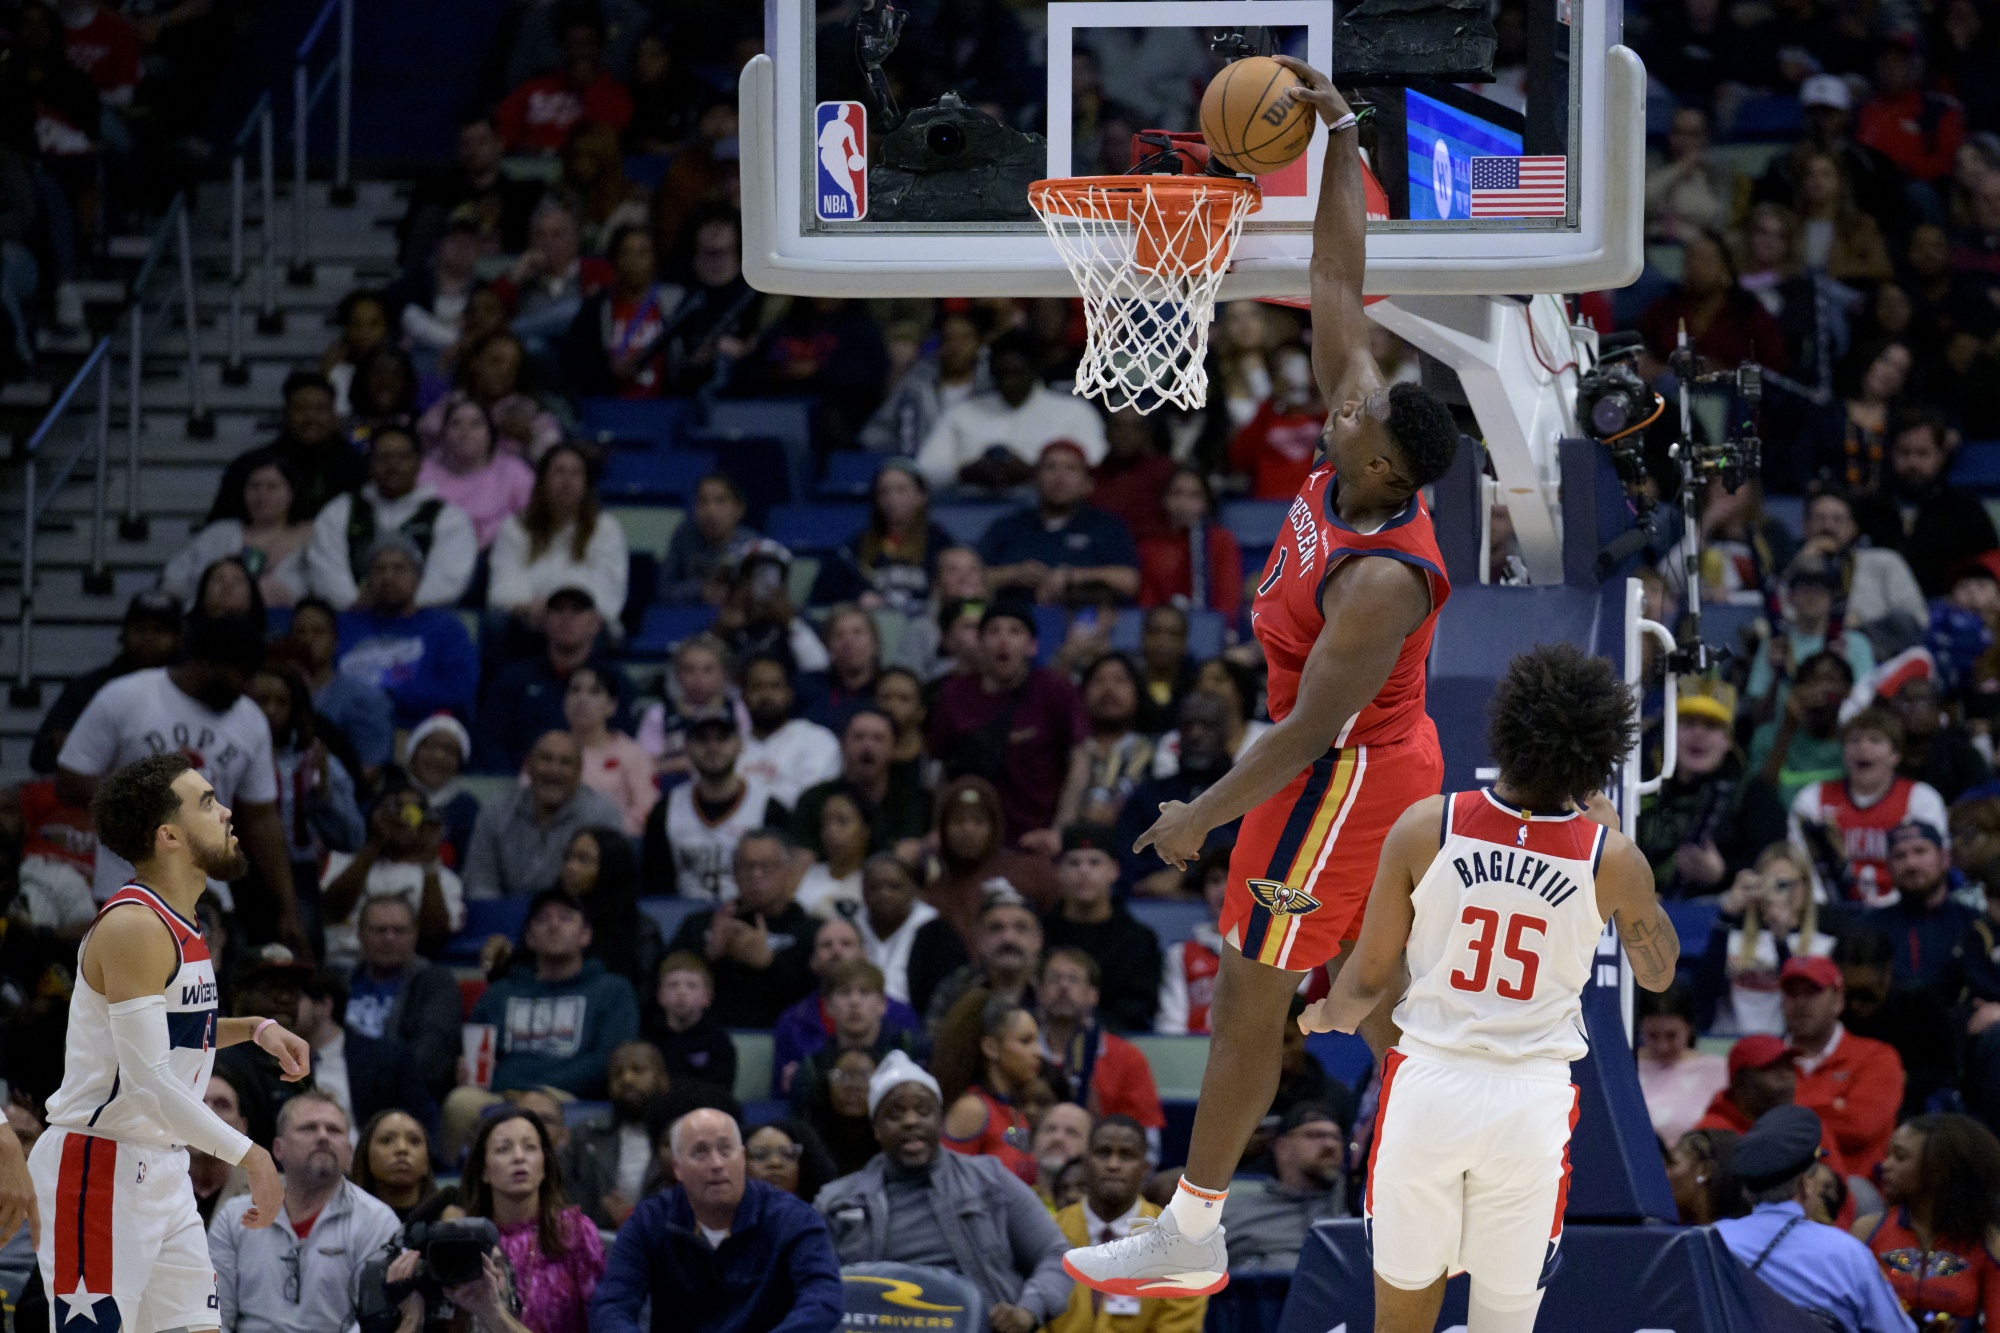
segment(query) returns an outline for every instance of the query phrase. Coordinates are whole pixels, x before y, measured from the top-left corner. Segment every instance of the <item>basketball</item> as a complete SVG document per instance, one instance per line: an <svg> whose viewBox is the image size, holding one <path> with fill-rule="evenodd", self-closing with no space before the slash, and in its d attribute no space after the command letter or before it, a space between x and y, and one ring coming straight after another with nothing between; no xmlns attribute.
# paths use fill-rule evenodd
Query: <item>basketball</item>
<svg viewBox="0 0 2000 1333"><path fill-rule="evenodd" d="M1234 171L1253 176L1274 172L1292 163L1306 150L1312 134L1315 111L1310 105L1291 96L1300 79L1294 73L1268 57L1252 56L1228 64L1209 85L1201 101L1200 128L1212 155Z"/></svg>

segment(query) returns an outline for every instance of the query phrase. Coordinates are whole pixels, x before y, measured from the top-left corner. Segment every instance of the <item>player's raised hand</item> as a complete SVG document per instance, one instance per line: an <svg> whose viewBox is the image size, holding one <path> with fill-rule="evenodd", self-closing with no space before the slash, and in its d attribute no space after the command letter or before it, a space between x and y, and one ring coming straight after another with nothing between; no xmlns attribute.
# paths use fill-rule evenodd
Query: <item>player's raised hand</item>
<svg viewBox="0 0 2000 1333"><path fill-rule="evenodd" d="M240 1162L248 1175L252 1204L241 1220L246 1229L262 1229L273 1224L283 1203L284 1191L282 1179L269 1152L261 1146L253 1144Z"/></svg>
<svg viewBox="0 0 2000 1333"><path fill-rule="evenodd" d="M1318 110L1324 123L1331 125L1350 113L1351 108L1327 76L1303 61L1286 55L1278 55L1272 58L1300 78L1300 85L1292 91L1292 96Z"/></svg>
<svg viewBox="0 0 2000 1333"><path fill-rule="evenodd" d="M10 1241L24 1221L28 1224L31 1243L38 1249L41 1229L36 1194L19 1138L9 1123L0 1120L0 1246Z"/></svg>
<svg viewBox="0 0 2000 1333"><path fill-rule="evenodd" d="M253 1038L256 1044L279 1060L282 1081L295 1082L307 1077L311 1070L311 1048L305 1040L288 1030L281 1024L274 1022L261 1028Z"/></svg>
<svg viewBox="0 0 2000 1333"><path fill-rule="evenodd" d="M1134 852L1142 852L1151 846L1162 861L1183 872L1188 862L1197 860L1208 831L1193 814L1193 807L1187 803L1176 801L1160 803L1160 817L1134 843Z"/></svg>
<svg viewBox="0 0 2000 1333"><path fill-rule="evenodd" d="M1337 1031L1352 1034L1359 1024L1342 1027L1328 1012L1330 996L1307 1004L1297 1019L1300 1030L1307 1035L1324 1032Z"/></svg>

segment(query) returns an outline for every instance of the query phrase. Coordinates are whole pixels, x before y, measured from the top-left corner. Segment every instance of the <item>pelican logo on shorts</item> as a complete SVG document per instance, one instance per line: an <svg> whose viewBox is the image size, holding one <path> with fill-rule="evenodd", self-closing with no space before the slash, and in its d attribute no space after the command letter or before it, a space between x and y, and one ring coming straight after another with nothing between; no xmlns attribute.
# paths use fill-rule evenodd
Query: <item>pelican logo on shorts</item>
<svg viewBox="0 0 2000 1333"><path fill-rule="evenodd" d="M1249 879L1246 886L1255 900L1275 916L1284 917L1305 915L1319 909L1322 904L1305 888L1263 879Z"/></svg>
<svg viewBox="0 0 2000 1333"><path fill-rule="evenodd" d="M866 217L868 202L868 148L865 106L858 101L820 102L815 111L816 154L814 208L816 217L823 222L860 220Z"/></svg>

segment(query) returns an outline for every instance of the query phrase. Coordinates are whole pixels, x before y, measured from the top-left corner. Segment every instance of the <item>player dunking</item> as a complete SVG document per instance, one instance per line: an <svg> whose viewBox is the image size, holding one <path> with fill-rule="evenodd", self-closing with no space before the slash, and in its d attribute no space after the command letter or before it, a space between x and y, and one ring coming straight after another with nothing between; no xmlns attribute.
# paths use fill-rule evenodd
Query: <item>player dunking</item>
<svg viewBox="0 0 2000 1333"><path fill-rule="evenodd" d="M1654 895L1652 870L1599 792L1633 744L1635 702L1608 662L1563 643L1516 657L1493 697L1489 747L1501 773L1491 789L1428 797L1399 818L1385 844L1358 946L1327 997L1300 1017L1302 1028L1352 1032L1401 982L1405 951L1411 981L1393 1015L1402 1035L1385 1059L1364 1203L1375 1272L1376 1333L1429 1333L1435 1326L1449 1272L1471 1275L1467 1333L1530 1333L1558 1254L1569 1175L1568 1147L1579 1100L1568 1070L1587 1050L1579 1002L1606 919L1615 919L1638 984L1658 992L1673 982L1679 940Z"/></svg>
<svg viewBox="0 0 2000 1333"><path fill-rule="evenodd" d="M1220 923L1226 942L1211 1009L1211 1042L1185 1174L1170 1205L1154 1225L1122 1241L1069 1251L1064 1267L1078 1281L1109 1294L1153 1296L1212 1293L1228 1281L1221 1219L1229 1179L1279 1083L1285 1019L1303 973L1327 963L1355 939L1384 836L1409 804L1439 791L1443 769L1434 726L1425 712L1425 667L1435 619L1450 590L1420 489L1447 471L1459 433L1447 407L1415 384L1388 387L1371 353L1362 296L1366 201L1352 113L1326 77L1299 61L1279 58L1303 80L1295 95L1315 106L1330 129L1310 274L1315 375L1333 405L1323 437L1324 458L1295 498L1256 595L1252 623L1269 665L1269 710L1276 723L1223 778L1191 804L1169 803L1138 843L1179 868L1195 858L1210 830L1242 816ZM1385 1013L1371 1035L1379 1051L1391 1037Z"/></svg>
<svg viewBox="0 0 2000 1333"><path fill-rule="evenodd" d="M236 880L248 867L230 827L230 812L178 752L144 758L109 775L94 798L99 841L135 866L135 879L109 898L82 941L67 1033L63 1084L47 1104L48 1131L34 1145L29 1164L45 1226L37 1254L57 1333L197 1333L220 1326L215 1279L189 1176L187 1147L245 1167L254 1203L243 1225L270 1226L282 1204L283 1186L269 1153L220 1120L203 1102L217 1048L250 1039L278 1059L284 1079L296 1082L310 1070L307 1044L271 1019L218 1018L213 963L193 917L208 876Z"/></svg>

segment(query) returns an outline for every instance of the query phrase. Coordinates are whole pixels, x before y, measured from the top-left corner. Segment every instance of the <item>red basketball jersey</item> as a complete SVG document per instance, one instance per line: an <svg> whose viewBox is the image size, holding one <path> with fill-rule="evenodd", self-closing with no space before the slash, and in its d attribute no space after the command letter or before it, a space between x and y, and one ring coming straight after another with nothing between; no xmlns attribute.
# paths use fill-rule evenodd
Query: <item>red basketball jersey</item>
<svg viewBox="0 0 2000 1333"><path fill-rule="evenodd" d="M1325 623L1320 600L1325 579L1338 561L1349 556L1380 556L1402 561L1424 571L1431 593L1431 609L1419 627L1406 638L1394 669L1376 697L1348 722L1334 742L1343 747L1392 743L1434 728L1426 712L1426 664L1437 616L1451 591L1428 511L1419 492L1396 517L1367 534L1345 524L1333 509L1334 469L1324 462L1310 474L1289 508L1285 525L1268 561L1252 607L1253 630L1268 660L1268 710L1274 720L1283 720L1295 705L1300 671Z"/></svg>

